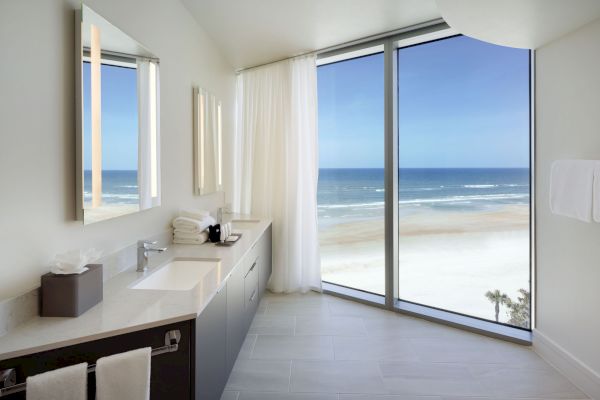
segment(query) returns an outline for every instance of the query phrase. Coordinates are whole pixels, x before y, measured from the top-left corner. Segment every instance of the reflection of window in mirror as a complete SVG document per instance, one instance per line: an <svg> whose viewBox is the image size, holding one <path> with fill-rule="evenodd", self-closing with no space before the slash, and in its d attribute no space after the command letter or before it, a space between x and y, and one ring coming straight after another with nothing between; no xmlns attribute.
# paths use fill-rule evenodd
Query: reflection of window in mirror
<svg viewBox="0 0 600 400"><path fill-rule="evenodd" d="M101 137L100 148L96 149L92 140L92 119L91 62L84 57L83 69L84 123L83 131L84 137L84 207L88 209L94 207L114 207L118 214L137 211L139 207L138 178L138 124L137 69L136 60L123 58L120 60L103 58L101 65ZM93 203L92 173L93 151L99 151L101 159L101 171L99 191L100 202Z"/></svg>

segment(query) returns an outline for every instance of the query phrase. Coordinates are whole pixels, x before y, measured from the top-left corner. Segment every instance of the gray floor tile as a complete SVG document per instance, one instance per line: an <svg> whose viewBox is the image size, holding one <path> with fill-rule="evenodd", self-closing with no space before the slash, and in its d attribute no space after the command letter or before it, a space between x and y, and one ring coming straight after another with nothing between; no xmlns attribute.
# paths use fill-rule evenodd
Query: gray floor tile
<svg viewBox="0 0 600 400"><path fill-rule="evenodd" d="M300 316L296 318L296 326L295 335L330 335L349 336L366 335L366 332L363 319L359 317L324 317Z"/></svg>
<svg viewBox="0 0 600 400"><path fill-rule="evenodd" d="M313 393L256 393L244 392L238 400L338 400L338 396L335 394Z"/></svg>
<svg viewBox="0 0 600 400"><path fill-rule="evenodd" d="M377 363L375 362L353 361L292 361L291 392L299 392L340 393L387 393L384 387Z"/></svg>
<svg viewBox="0 0 600 400"><path fill-rule="evenodd" d="M460 336L465 332L463 331L420 319L402 315L398 313L390 313L381 318L377 318L365 319L365 325L368 335L393 338L397 337L410 338L444 338L452 336Z"/></svg>
<svg viewBox="0 0 600 400"><path fill-rule="evenodd" d="M242 360L238 359L232 371L225 390L247 392L245 391L278 392L285 392L289 391L289 386L291 361L253 360Z"/></svg>
<svg viewBox="0 0 600 400"><path fill-rule="evenodd" d="M501 363L506 359L503 358L499 349L487 340L480 340L476 338L472 340L466 340L451 338L432 338L428 339L410 339L416 352L421 360L425 362L448 363Z"/></svg>
<svg viewBox="0 0 600 400"><path fill-rule="evenodd" d="M333 301L329 302L329 307L331 316L353 317L372 318L383 318L395 313L374 306L370 306L347 300L340 300L338 301Z"/></svg>
<svg viewBox="0 0 600 400"><path fill-rule="evenodd" d="M585 399L588 397L579 390L569 381L555 370L525 369L508 367L501 365L470 365L469 367L474 377L483 383L484 387L491 393L500 398L531 398L554 399Z"/></svg>
<svg viewBox="0 0 600 400"><path fill-rule="evenodd" d="M256 359L272 359L295 360L311 359L318 360L332 360L334 356L332 338L329 336L299 336L277 335L259 335L256 342L251 358Z"/></svg>
<svg viewBox="0 0 600 400"><path fill-rule="evenodd" d="M308 303L280 302L276 302L272 303L268 303L265 314L263 315L274 316L299 316L328 317L330 314L329 306L327 302Z"/></svg>
<svg viewBox="0 0 600 400"><path fill-rule="evenodd" d="M404 362L391 361L380 362L381 371L386 388L392 393L397 394L465 396L489 396L489 391L484 388L481 383L474 379L466 365L445 363Z"/></svg>
<svg viewBox="0 0 600 400"><path fill-rule="evenodd" d="M418 361L416 354L409 339L398 338L393 340L385 340L375 337L333 337L334 349L334 356L336 360L372 360L376 361L383 360Z"/></svg>
<svg viewBox="0 0 600 400"><path fill-rule="evenodd" d="M224 391L221 397L221 400L239 400L239 392L233 391Z"/></svg>
<svg viewBox="0 0 600 400"><path fill-rule="evenodd" d="M295 317L283 316L277 316L257 315L253 320L249 330L249 334L274 335L294 335L295 325Z"/></svg>

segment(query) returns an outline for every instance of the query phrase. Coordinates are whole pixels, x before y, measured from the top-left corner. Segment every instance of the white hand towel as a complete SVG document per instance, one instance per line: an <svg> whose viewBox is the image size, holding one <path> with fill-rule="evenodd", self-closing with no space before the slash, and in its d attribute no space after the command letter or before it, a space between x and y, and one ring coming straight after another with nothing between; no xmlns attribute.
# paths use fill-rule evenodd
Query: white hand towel
<svg viewBox="0 0 600 400"><path fill-rule="evenodd" d="M592 222L594 183L594 177L596 169L600 166L600 162L591 160L558 160L553 163L551 171L550 194L550 209L554 214L561 215L577 219L586 222Z"/></svg>
<svg viewBox="0 0 600 400"><path fill-rule="evenodd" d="M87 363L79 364L59 369L28 377L26 381L26 398L29 400L87 400Z"/></svg>
<svg viewBox="0 0 600 400"><path fill-rule="evenodd" d="M182 209L179 214L180 216L198 220L202 220L205 218L210 216L209 212L204 210L190 209Z"/></svg>
<svg viewBox="0 0 600 400"><path fill-rule="evenodd" d="M183 230L193 233L199 233L207 229L211 225L213 225L217 222L213 218L209 216L201 220L198 220L186 217L178 217L173 220L172 224L175 229Z"/></svg>
<svg viewBox="0 0 600 400"><path fill-rule="evenodd" d="M97 361L96 368L96 400L148 400L150 396L151 349L147 347L102 358Z"/></svg>
<svg viewBox="0 0 600 400"><path fill-rule="evenodd" d="M593 197L593 217L595 222L600 222L600 162L598 162L595 169L594 174Z"/></svg>

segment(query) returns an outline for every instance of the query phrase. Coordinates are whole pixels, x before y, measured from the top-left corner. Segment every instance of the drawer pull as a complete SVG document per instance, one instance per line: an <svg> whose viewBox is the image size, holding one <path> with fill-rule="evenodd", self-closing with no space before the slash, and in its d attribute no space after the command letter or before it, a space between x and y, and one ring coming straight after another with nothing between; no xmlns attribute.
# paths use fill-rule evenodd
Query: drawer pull
<svg viewBox="0 0 600 400"><path fill-rule="evenodd" d="M246 278L254 269L256 267L257 261L255 261L252 265L251 267L246 274L245 277Z"/></svg>
<svg viewBox="0 0 600 400"><path fill-rule="evenodd" d="M255 289L249 299L249 302L254 302L254 300L256 296L256 289Z"/></svg>

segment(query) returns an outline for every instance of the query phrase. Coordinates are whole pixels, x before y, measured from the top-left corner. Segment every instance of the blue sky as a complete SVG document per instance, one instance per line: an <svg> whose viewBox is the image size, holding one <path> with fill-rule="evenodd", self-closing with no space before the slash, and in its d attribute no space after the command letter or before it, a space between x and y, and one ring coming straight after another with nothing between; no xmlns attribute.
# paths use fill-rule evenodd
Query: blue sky
<svg viewBox="0 0 600 400"><path fill-rule="evenodd" d="M440 168L529 167L529 51L498 46L462 36L403 49L398 52L398 84L400 88L398 102L400 167L415 168ZM383 168L384 91L383 72L383 53L352 60L318 67L319 132L320 168Z"/></svg>
<svg viewBox="0 0 600 400"><path fill-rule="evenodd" d="M137 99L137 69L102 65L101 69L102 111L102 145L103 170L137 170L138 152L138 122ZM91 132L90 119L91 115L90 106L90 63L84 63L83 73L84 101L84 169L91 170L91 153L90 146Z"/></svg>

